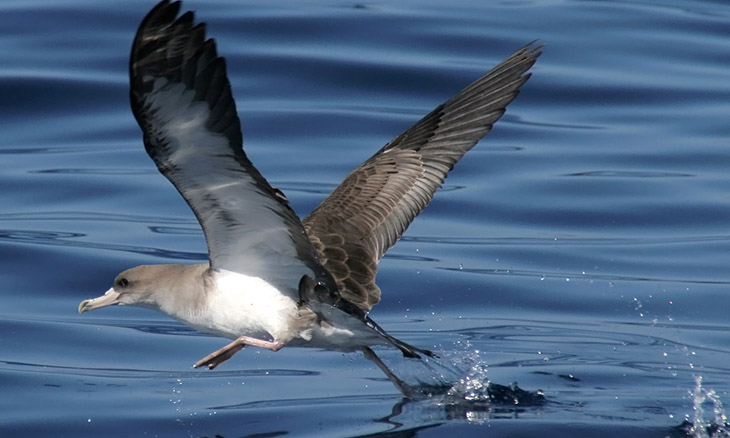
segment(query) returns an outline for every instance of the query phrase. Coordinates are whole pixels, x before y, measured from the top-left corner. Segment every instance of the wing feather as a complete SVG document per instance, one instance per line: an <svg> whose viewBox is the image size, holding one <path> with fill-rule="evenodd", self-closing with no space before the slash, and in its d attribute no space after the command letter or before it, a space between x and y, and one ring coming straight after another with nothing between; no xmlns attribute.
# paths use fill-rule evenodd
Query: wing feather
<svg viewBox="0 0 730 438"><path fill-rule="evenodd" d="M507 105L517 96L519 89L530 76L527 72L540 54L540 47L531 44L522 48L446 102L438 107L392 141L348 175L340 185L302 222L320 256L320 260L333 275L342 296L366 312L380 300L380 290L375 283L378 262L383 255L399 238L419 212L428 204L456 162L491 130L492 126L503 114Z"/></svg>
<svg viewBox="0 0 730 438"><path fill-rule="evenodd" d="M214 40L205 38L205 24L195 24L193 13L187 12L178 17L180 2L163 1L150 12L139 27L132 49L130 64L131 102L134 115L143 131L146 150L162 174L170 180L190 206L203 228L208 245L211 267L263 278L289 287L296 286L302 275L307 274L315 278L326 275L300 221L281 192L271 186L251 163L242 149L242 137L240 124L227 75L224 58L218 56Z"/></svg>

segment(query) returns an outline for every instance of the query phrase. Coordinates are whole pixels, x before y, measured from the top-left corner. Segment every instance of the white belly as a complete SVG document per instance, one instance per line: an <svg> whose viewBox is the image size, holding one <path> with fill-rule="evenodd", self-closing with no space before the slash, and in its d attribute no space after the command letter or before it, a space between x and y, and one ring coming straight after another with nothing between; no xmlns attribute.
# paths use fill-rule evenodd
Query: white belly
<svg viewBox="0 0 730 438"><path fill-rule="evenodd" d="M209 293L203 306L195 312L170 315L192 327L203 332L233 339L243 335L263 340L281 341L291 346L310 347L346 351L356 350L362 346L387 343L387 341L358 319L340 310L328 305L322 305L320 309L327 322L318 321L314 314L306 309L298 309L298 290L280 290L262 279L222 270L214 275L216 286Z"/></svg>
<svg viewBox="0 0 730 438"><path fill-rule="evenodd" d="M184 322L201 331L234 339L243 335L265 340L286 340L293 335L291 331L297 317L297 304L294 298L296 291L281 291L261 278L226 271L222 271L214 276L218 287L211 292L203 311L192 319Z"/></svg>

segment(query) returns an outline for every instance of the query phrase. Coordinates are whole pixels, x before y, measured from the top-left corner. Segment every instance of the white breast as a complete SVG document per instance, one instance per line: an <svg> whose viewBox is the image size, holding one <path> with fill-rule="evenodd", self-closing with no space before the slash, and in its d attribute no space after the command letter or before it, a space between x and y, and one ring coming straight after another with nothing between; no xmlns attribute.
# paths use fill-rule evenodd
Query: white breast
<svg viewBox="0 0 730 438"><path fill-rule="evenodd" d="M295 291L282 291L260 278L222 270L214 275L216 286L209 294L201 312L186 323L201 331L234 339L242 335L249 336L264 340L285 340L291 336L291 328L297 317L297 304L294 299Z"/></svg>

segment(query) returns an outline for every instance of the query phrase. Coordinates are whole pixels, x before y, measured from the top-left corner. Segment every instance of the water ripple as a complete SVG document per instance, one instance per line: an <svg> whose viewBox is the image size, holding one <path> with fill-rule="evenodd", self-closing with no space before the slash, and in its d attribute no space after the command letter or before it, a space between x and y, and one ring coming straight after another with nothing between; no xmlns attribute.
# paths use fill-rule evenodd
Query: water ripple
<svg viewBox="0 0 730 438"><path fill-rule="evenodd" d="M72 221L111 222L134 223L150 223L183 224L198 224L195 219L185 218L186 219L162 216L154 216L123 214L102 213L82 211L59 211L57 212L39 212L17 213L0 213L0 221Z"/></svg>
<svg viewBox="0 0 730 438"><path fill-rule="evenodd" d="M427 243L451 245L501 246L505 245L514 246L541 246L545 245L554 246L640 246L667 245L689 243L716 242L730 242L730 235L669 236L645 237L629 237L625 238L615 237L574 237L570 236L550 237L501 237L497 238L471 237L429 236L404 235L400 240L406 242Z"/></svg>
<svg viewBox="0 0 730 438"><path fill-rule="evenodd" d="M145 170L123 169L106 168L102 169L74 168L57 168L53 169L45 169L29 171L27 173L67 175L113 175L132 176L149 175L149 171Z"/></svg>
<svg viewBox="0 0 730 438"><path fill-rule="evenodd" d="M214 374L203 370L179 371L161 371L145 369L119 368L76 367L56 365L49 363L36 363L0 360L0 371L17 372L30 372L38 374L63 375L70 375L88 377L98 377L118 379L134 379L193 378L199 379L268 376L292 376L297 377L318 375L319 373L310 371L286 369L246 370L225 371L217 370Z"/></svg>
<svg viewBox="0 0 730 438"><path fill-rule="evenodd" d="M643 276L600 274L585 272L551 272L530 270L512 269L476 268L454 267L436 267L435 269L447 271L496 276L508 276L563 280L568 279L599 280L604 280L612 282L641 282L674 283L701 284L710 285L730 285L730 281L726 280L710 280L683 278L662 278Z"/></svg>
<svg viewBox="0 0 730 438"><path fill-rule="evenodd" d="M203 261L207 260L208 255L203 253L180 251L175 251L159 248L119 244L87 242L73 239L86 238L86 234L79 233L40 231L17 230L5 229L0 229L0 241L7 241L17 243L24 243L37 244L49 246L60 246L72 248L99 249L121 252L141 254L162 258L181 260Z"/></svg>
<svg viewBox="0 0 730 438"><path fill-rule="evenodd" d="M685 177L694 177L697 175L689 173L673 172L651 171L609 170L598 170L594 171L588 171L564 174L563 176L570 176L583 177L587 176L592 177L602 177L625 178L662 178Z"/></svg>

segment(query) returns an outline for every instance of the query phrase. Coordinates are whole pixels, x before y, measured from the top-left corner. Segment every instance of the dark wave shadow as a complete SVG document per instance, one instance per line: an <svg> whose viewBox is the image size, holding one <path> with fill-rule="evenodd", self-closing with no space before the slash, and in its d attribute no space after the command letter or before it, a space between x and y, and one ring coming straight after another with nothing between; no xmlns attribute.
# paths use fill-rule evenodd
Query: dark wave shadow
<svg viewBox="0 0 730 438"><path fill-rule="evenodd" d="M429 236L419 236L407 235L402 237L401 241L411 242L456 245L473 245L495 246L499 245L522 246L540 246L547 245L552 247L559 246L635 246L658 245L710 242L725 242L730 241L730 235L681 236L622 238L573 237L569 236L561 237L547 237L543 238L533 237L524 238L518 237L495 238L473 237Z"/></svg>
<svg viewBox="0 0 730 438"><path fill-rule="evenodd" d="M141 176L148 175L150 171L143 170L123 169L103 168L105 169L85 168L52 168L50 169L45 169L30 171L26 173L33 174L46 174L69 175L101 175L106 176L111 175L134 176Z"/></svg>
<svg viewBox="0 0 730 438"><path fill-rule="evenodd" d="M257 369L208 372L201 370L179 371L165 370L164 371L134 368L108 368L63 366L46 363L23 362L17 361L0 361L0 370L31 372L38 374L69 375L83 377L98 377L120 379L154 379L169 378L173 375L177 378L193 378L197 379L231 377L284 376L317 376L318 372L313 371L286 369Z"/></svg>
<svg viewBox="0 0 730 438"><path fill-rule="evenodd" d="M435 267L439 270L460 272L483 275L524 277L546 279L562 279L603 280L611 282L625 281L630 282L678 283L713 285L729 285L730 281L710 280L679 278L673 278L669 279L663 278L643 276L615 275L587 273L585 272L566 272L548 273L541 271L510 269L449 267Z"/></svg>
<svg viewBox="0 0 730 438"><path fill-rule="evenodd" d="M562 176L577 177L595 177L628 178L665 178L688 177L695 177L695 174L675 172L657 171L632 171L628 170L624 171L612 170L598 170L594 171L590 171L571 173L562 175Z"/></svg>
<svg viewBox="0 0 730 438"><path fill-rule="evenodd" d="M87 242L79 240L87 235L80 233L45 231L35 231L4 229L0 229L0 241L7 241L15 243L35 244L49 246L59 246L71 248L77 248L98 249L121 252L145 255L168 259L194 261L201 262L207 260L207 254L205 253L178 251L173 251L159 248L116 244Z"/></svg>
<svg viewBox="0 0 730 438"><path fill-rule="evenodd" d="M0 221L80 221L103 222L140 223L186 224L198 224L194 218L177 218L157 216L138 215L116 214L101 213L80 211L69 211L65 212L37 212L15 213L6 213L0 214Z"/></svg>

